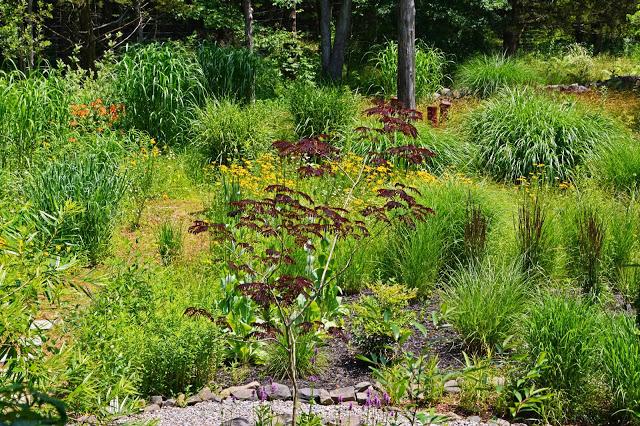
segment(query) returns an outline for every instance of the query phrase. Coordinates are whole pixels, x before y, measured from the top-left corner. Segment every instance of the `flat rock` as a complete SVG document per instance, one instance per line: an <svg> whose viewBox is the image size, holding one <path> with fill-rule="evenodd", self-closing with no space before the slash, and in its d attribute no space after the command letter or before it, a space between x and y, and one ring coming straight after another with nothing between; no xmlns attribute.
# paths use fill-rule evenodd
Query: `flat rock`
<svg viewBox="0 0 640 426"><path fill-rule="evenodd" d="M239 400L250 401L254 401L258 400L258 396L256 390L251 388L242 388L240 389L234 390L231 394L232 397Z"/></svg>
<svg viewBox="0 0 640 426"><path fill-rule="evenodd" d="M35 319L30 325L30 329L35 330L49 330L54 327L54 323L46 319Z"/></svg>
<svg viewBox="0 0 640 426"><path fill-rule="evenodd" d="M284 384L274 383L265 387L266 393L269 400L288 400L292 398L292 394L290 388Z"/></svg>
<svg viewBox="0 0 640 426"><path fill-rule="evenodd" d="M155 395L157 396L151 396L150 400L150 404L158 404L156 405L162 406L163 404L163 397L161 396Z"/></svg>
<svg viewBox="0 0 640 426"><path fill-rule="evenodd" d="M506 420L502 419L493 419L495 420L491 420L487 423L492 424L494 424L500 426L510 426L510 422Z"/></svg>
<svg viewBox="0 0 640 426"><path fill-rule="evenodd" d="M144 408L144 412L147 413L152 413L157 411L160 410L161 406L157 404L150 404Z"/></svg>
<svg viewBox="0 0 640 426"><path fill-rule="evenodd" d="M237 418L222 422L220 426L250 426L250 421L245 418L241 417L237 417Z"/></svg>
<svg viewBox="0 0 640 426"><path fill-rule="evenodd" d="M220 398L211 391L209 387L203 387L205 388L201 389L198 395L202 401L213 401L220 402Z"/></svg>
<svg viewBox="0 0 640 426"><path fill-rule="evenodd" d="M364 382L360 382L355 385L354 386L355 392L365 392L368 388L372 386L372 384L371 383L367 381L362 381Z"/></svg>
<svg viewBox="0 0 640 426"><path fill-rule="evenodd" d="M77 419L76 421L81 424L92 424L90 425L98 424L98 420L96 416L94 415L86 415Z"/></svg>
<svg viewBox="0 0 640 426"><path fill-rule="evenodd" d="M458 385L458 384L457 380L453 379L454 380L448 380L448 381L444 383L444 387L457 387Z"/></svg>
<svg viewBox="0 0 640 426"><path fill-rule="evenodd" d="M347 402L356 401L356 394L355 387L349 386L330 391L330 395L334 402L338 403L343 402Z"/></svg>
<svg viewBox="0 0 640 426"><path fill-rule="evenodd" d="M256 389L260 386L260 382L255 381L241 386L233 386L225 389L221 391L219 396L223 399L232 395L233 392L238 390L245 389Z"/></svg>
<svg viewBox="0 0 640 426"><path fill-rule="evenodd" d="M328 426L358 426L363 425L361 417L353 414L349 415L348 413L343 415L340 419L336 419L332 420L327 423Z"/></svg>
<svg viewBox="0 0 640 426"><path fill-rule="evenodd" d="M197 395L192 395L186 399L185 403L187 406L191 406L196 404L202 402L202 399Z"/></svg>
<svg viewBox="0 0 640 426"><path fill-rule="evenodd" d="M322 405L330 405L334 402L330 394L327 390L323 389L302 388L298 390L298 394L301 399L305 401L309 401L313 400L318 403Z"/></svg>
<svg viewBox="0 0 640 426"><path fill-rule="evenodd" d="M482 422L482 419L478 416L470 416L472 417L468 417L467 420L468 422L475 423L477 424Z"/></svg>
<svg viewBox="0 0 640 426"><path fill-rule="evenodd" d="M175 399L171 398L163 402L163 407L175 407L177 404Z"/></svg>

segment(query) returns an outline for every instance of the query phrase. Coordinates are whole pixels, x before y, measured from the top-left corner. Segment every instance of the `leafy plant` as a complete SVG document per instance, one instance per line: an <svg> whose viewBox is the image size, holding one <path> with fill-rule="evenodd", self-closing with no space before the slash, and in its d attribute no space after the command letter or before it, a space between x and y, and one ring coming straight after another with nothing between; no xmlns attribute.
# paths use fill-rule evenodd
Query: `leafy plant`
<svg viewBox="0 0 640 426"><path fill-rule="evenodd" d="M576 228L577 228L575 245L571 251L573 255L571 263L577 273L585 295L597 299L601 291L600 279L605 233L604 224L595 211L588 209L583 209L576 218Z"/></svg>
<svg viewBox="0 0 640 426"><path fill-rule="evenodd" d="M517 244L520 260L521 268L526 274L533 275L547 271L550 267L550 262L549 258L550 252L549 228L547 214L542 198L541 193L537 191L531 192L525 189L522 196L522 201L518 209L518 213L516 233L517 237Z"/></svg>
<svg viewBox="0 0 640 426"><path fill-rule="evenodd" d="M460 66L455 77L455 81L458 86L467 90L473 95L483 98L487 98L502 89L527 85L532 85L539 82L540 78L531 67L524 63L506 55L484 55L472 58Z"/></svg>
<svg viewBox="0 0 640 426"><path fill-rule="evenodd" d="M507 89L493 99L487 101L479 108L470 114L467 124L469 135L469 141L477 146L475 161L478 167L498 180L513 181L537 172L537 164L544 164L545 179L569 180L573 175L575 168L594 155L597 149L611 145L623 134L617 125L604 114L587 110L577 104L567 101L562 102L529 89Z"/></svg>
<svg viewBox="0 0 640 426"><path fill-rule="evenodd" d="M382 356L389 359L394 358L398 355L402 345L412 333L409 326L415 318L415 314L408 309L409 302L417 296L417 289L409 289L399 284L387 284L377 283L367 286L372 294L363 296L351 306L352 315L351 330L353 342L367 356L375 355L379 357Z"/></svg>
<svg viewBox="0 0 640 426"><path fill-rule="evenodd" d="M483 351L490 352L497 348L503 348L516 331L516 326L521 319L529 293L521 272L514 266L500 266L487 261L479 264L473 264L466 268L453 273L441 293L443 313L463 339L464 343L475 351Z"/></svg>
<svg viewBox="0 0 640 426"><path fill-rule="evenodd" d="M164 222L159 226L157 239L158 249L162 262L165 266L170 264L180 256L183 245L183 240L182 229L178 226L170 222Z"/></svg>
<svg viewBox="0 0 640 426"><path fill-rule="evenodd" d="M64 235L70 235L68 239L59 241L59 244L67 244L78 247L87 254L90 264L96 264L107 252L118 212L119 203L126 192L127 179L118 169L116 162L106 153L76 155L61 161L55 161L40 169L30 170L23 188L23 192L32 204L34 212L55 216L65 205L74 206L82 210L64 223L64 228L59 231Z"/></svg>
<svg viewBox="0 0 640 426"><path fill-rule="evenodd" d="M115 66L114 71L116 78L114 85L115 95L124 102L126 109L123 125L145 131L155 138L163 145L180 145L187 141L189 124L194 108L203 103L206 94L205 77L195 55L177 43L153 43L143 46L129 49Z"/></svg>
<svg viewBox="0 0 640 426"><path fill-rule="evenodd" d="M130 190L134 209L131 225L131 229L135 229L139 227L141 218L147 203L150 198L156 172L156 164L160 151L155 140L145 138L143 135L140 139L140 150L134 154L130 164L129 175L131 182Z"/></svg>
<svg viewBox="0 0 640 426"><path fill-rule="evenodd" d="M318 87L309 83L299 82L293 83L287 92L289 110L292 115L297 134L301 137L306 137L323 134L332 134L344 130L353 123L357 110L356 97L345 89L338 87Z"/></svg>
<svg viewBox="0 0 640 426"><path fill-rule="evenodd" d="M547 353L541 352L533 365L521 377L517 377L507 383L505 390L509 413L515 419L519 419L544 418L546 411L545 405L554 397L553 393L547 388L537 386L536 382L541 376L543 371L548 368L546 354Z"/></svg>
<svg viewBox="0 0 640 426"><path fill-rule="evenodd" d="M318 375L325 371L328 366L328 354L322 349L323 341L322 336L317 333L310 332L298 336L296 347L296 361L297 375L302 378ZM271 345L266 348L265 364L265 373L272 377L280 379L286 378L288 374L289 356L283 336L278 336L279 342Z"/></svg>

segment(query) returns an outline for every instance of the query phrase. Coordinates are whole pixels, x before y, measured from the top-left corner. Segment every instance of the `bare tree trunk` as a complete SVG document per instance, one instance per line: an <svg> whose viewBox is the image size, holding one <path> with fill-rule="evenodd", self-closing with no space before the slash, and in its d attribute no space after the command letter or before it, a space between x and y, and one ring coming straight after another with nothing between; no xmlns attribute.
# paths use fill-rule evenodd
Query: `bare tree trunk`
<svg viewBox="0 0 640 426"><path fill-rule="evenodd" d="M251 51L253 51L254 42L253 37L253 8L250 0L243 0L243 6L245 21L245 39L246 47Z"/></svg>
<svg viewBox="0 0 640 426"><path fill-rule="evenodd" d="M85 39L81 51L81 58L83 67L88 70L95 70L96 52L96 42L93 28L93 24L91 14L91 0L84 0L81 6L79 20L81 33Z"/></svg>
<svg viewBox="0 0 640 426"><path fill-rule="evenodd" d="M142 0L136 0L135 7L138 20L137 35L137 41L141 43L144 39L144 27L143 23L142 4Z"/></svg>
<svg viewBox="0 0 640 426"><path fill-rule="evenodd" d="M522 14L521 5L518 0L512 0L509 2L510 7L505 16L505 20L503 34L503 50L506 55L513 56L517 52L523 30Z"/></svg>
<svg viewBox="0 0 640 426"><path fill-rule="evenodd" d="M400 102L407 108L415 109L416 105L415 90L415 0L400 0L399 4L398 23L398 45L397 96Z"/></svg>
<svg viewBox="0 0 640 426"><path fill-rule="evenodd" d="M334 81L338 81L342 79L342 72L345 60L347 44L349 36L351 12L352 0L343 0L336 28L336 32L330 58L328 73L329 77Z"/></svg>
<svg viewBox="0 0 640 426"><path fill-rule="evenodd" d="M291 27L291 31L294 35L294 37L297 33L297 15L296 4L294 4L290 12L289 19L290 19Z"/></svg>
<svg viewBox="0 0 640 426"><path fill-rule="evenodd" d="M331 23L331 5L329 0L319 0L320 4L320 23L321 45L321 62L323 74L328 75L331 52L331 44L332 46L330 25Z"/></svg>
<svg viewBox="0 0 640 426"><path fill-rule="evenodd" d="M289 354L289 373L293 389L293 399L292 420L291 425L296 426L297 422L297 416L299 401L298 389L297 374L296 344L296 339L293 330L293 324L286 327L286 331Z"/></svg>

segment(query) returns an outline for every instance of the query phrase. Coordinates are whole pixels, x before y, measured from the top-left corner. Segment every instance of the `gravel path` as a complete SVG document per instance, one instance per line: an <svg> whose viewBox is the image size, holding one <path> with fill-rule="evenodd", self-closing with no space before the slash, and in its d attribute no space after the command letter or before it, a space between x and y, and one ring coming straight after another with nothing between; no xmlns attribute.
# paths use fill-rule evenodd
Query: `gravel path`
<svg viewBox="0 0 640 426"><path fill-rule="evenodd" d="M255 409L262 403L246 401L227 401L220 403L211 401L207 401L192 406L183 408L173 407L165 407L151 413L144 413L119 420L118 425L133 421L143 421L158 420L158 426L210 426L219 425L225 421L240 417L247 419L253 424L255 420ZM390 412L355 406L350 410L347 403L342 406L327 406L315 405L310 409L315 413L320 414L326 422L332 421L336 422L339 418L343 419L344 425L350 425L344 421L348 418L354 420L359 419L366 425L384 424L393 418ZM509 425L508 422L497 423L493 421L486 423L481 422L478 418L451 420L447 425L458 426L484 426ZM292 401L273 401L268 403L275 414L284 414L291 413ZM307 411L311 408L306 404L301 404L302 410ZM400 421L399 425L409 425L409 423ZM352 425L359 424L355 421Z"/></svg>

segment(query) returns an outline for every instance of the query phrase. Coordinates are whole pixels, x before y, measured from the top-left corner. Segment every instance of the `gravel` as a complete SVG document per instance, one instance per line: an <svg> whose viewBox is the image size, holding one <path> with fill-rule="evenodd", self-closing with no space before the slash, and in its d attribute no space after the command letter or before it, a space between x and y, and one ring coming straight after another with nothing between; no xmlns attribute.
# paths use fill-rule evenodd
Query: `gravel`
<svg viewBox="0 0 640 426"><path fill-rule="evenodd" d="M246 418L252 425L255 420L255 410L262 404L269 404L275 414L290 414L292 409L292 401L273 401L264 403L249 401L234 401L226 400L222 402L206 401L186 408L170 407L164 407L156 411L143 413L125 418L120 419L116 424L123 424L133 421L147 421L154 420L158 421L158 426L204 426L219 425L224 422L239 417ZM303 403L300 409L306 412L311 409L315 413L321 415L325 421L335 420L339 418L346 419L349 415L353 419L358 418L365 424L373 425L378 424L385 424L385 419L393 419L393 412L373 409L355 405L350 408L348 403L341 405L327 406L315 405L311 406ZM484 423L479 422L475 419L459 419L446 423L453 426L496 426L495 422ZM409 425L409 422L399 421L399 425Z"/></svg>

